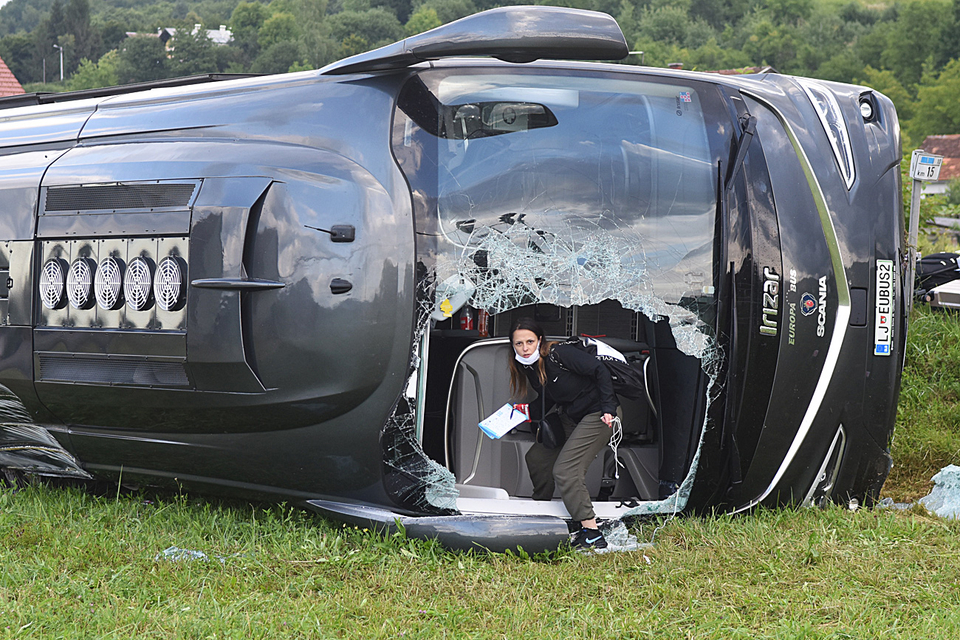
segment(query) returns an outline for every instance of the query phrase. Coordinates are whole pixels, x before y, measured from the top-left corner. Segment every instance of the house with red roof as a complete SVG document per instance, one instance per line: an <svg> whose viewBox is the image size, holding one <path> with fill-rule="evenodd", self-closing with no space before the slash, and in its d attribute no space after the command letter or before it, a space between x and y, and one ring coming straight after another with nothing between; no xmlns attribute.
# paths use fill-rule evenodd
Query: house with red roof
<svg viewBox="0 0 960 640"><path fill-rule="evenodd" d="M25 93L24 89L3 60L0 58L0 97L10 96Z"/></svg>

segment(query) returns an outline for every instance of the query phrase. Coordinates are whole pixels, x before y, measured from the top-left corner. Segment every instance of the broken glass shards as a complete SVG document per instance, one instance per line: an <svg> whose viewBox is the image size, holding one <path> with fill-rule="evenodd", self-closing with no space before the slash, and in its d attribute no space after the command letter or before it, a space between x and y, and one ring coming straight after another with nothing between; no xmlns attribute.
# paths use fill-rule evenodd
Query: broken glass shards
<svg viewBox="0 0 960 640"><path fill-rule="evenodd" d="M7 388L0 386L0 468L43 476L90 479L91 477L45 428L35 424L18 398Z"/></svg>
<svg viewBox="0 0 960 640"><path fill-rule="evenodd" d="M384 486L395 502L403 507L419 512L439 515L456 513L456 500L458 495L453 474L424 453L416 433L416 418L413 406L405 398L399 401L383 430L381 437L382 461L384 473ZM421 361L418 355L413 354L415 372Z"/></svg>
<svg viewBox="0 0 960 640"><path fill-rule="evenodd" d="M548 332L552 337L587 331L587 316L619 304L617 320L596 321L588 331L637 342L656 322L668 325L678 352L697 359L706 379L697 393L707 393L707 408L721 386L714 383L722 357L716 341L715 257L717 161L726 151L711 109L704 109L702 101L717 97L690 86L602 75L585 77L572 73L429 70L412 77L398 101L393 149L411 188L417 237L418 316L406 395L387 430L417 438L450 469L458 468L449 451L461 433L449 430L453 372L424 371L429 352L468 350L472 313L494 320L488 336L502 338L516 309L542 306L559 311ZM683 453L687 478L669 478L681 487L669 500L644 502L636 512L670 513L685 509L699 456L692 449ZM447 397L447 413L434 401L431 432L421 429L426 397ZM548 126L537 126L515 107L521 104L552 115ZM477 379L490 380L506 373L500 369L474 372ZM509 109L518 116L506 128L498 117ZM684 429L706 429L706 413ZM492 467L485 480L496 488L498 471ZM439 445L428 438L432 436L449 439ZM521 496L511 474L507 483ZM484 126L496 128L495 135L486 135ZM481 383L471 386L480 398Z"/></svg>

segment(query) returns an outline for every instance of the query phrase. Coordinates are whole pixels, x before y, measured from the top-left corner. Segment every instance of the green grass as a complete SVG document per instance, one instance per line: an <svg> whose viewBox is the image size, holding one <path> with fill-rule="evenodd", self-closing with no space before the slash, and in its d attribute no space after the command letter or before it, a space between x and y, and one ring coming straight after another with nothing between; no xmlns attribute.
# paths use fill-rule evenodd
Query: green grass
<svg viewBox="0 0 960 640"><path fill-rule="evenodd" d="M761 511L751 515L673 519L639 526L638 539L655 544L639 551L588 557L564 551L536 556L446 552L437 544L348 527L296 509L142 494L96 495L76 489L38 485L19 490L0 490L0 638L720 638L955 638L960 636L960 523L938 519L917 506L908 512L841 508ZM960 460L960 315L916 308L911 328L893 453L896 465L883 495L910 501L929 492L929 478L943 465ZM205 553L208 559L171 561L162 555L171 546Z"/></svg>
<svg viewBox="0 0 960 640"><path fill-rule="evenodd" d="M751 516L672 519L656 532L655 545L642 551L587 557L565 552L534 557L446 552L435 544L344 527L298 510L215 503L181 498L149 502L138 496L98 497L76 490L39 486L0 495L0 638L399 638L622 638L955 638L960 630L960 523L943 521L921 512L818 510L763 511ZM171 545L206 552L208 561L168 561L156 556ZM641 539L654 539L654 523L639 529Z"/></svg>
<svg viewBox="0 0 960 640"><path fill-rule="evenodd" d="M918 506L908 512L841 508L764 511L741 517L678 518L639 526L638 539L655 544L640 551L588 557L564 551L538 556L454 553L428 542L347 527L298 509L212 501L181 496L101 495L40 484L16 491L0 490L0 638L698 638L956 638L960 633L960 523L933 517ZM896 465L883 494L909 501L930 491L929 478L943 465L960 460L960 316L917 307L912 322L893 453ZM162 551L172 546L205 553L208 560L167 560Z"/></svg>
<svg viewBox="0 0 960 640"><path fill-rule="evenodd" d="M909 328L907 350L898 408L898 416L892 449L894 466L883 493L899 500L911 500L929 493L931 476L948 463L960 463L960 314L933 310L919 303L915 308Z"/></svg>
<svg viewBox="0 0 960 640"><path fill-rule="evenodd" d="M184 497L122 494L107 496L39 484L19 490L0 490L0 638L604 638L855 638L952 639L960 636L960 523L936 518L917 506L908 511L829 508L764 511L741 517L678 518L640 525L637 538L654 544L640 551L588 557L564 551L536 556L446 552L437 544L347 527L301 510ZM909 502L930 492L930 476L947 464L960 462L960 315L917 307L912 318L893 452L895 466L882 495ZM172 561L161 555L170 546L203 552L209 559Z"/></svg>

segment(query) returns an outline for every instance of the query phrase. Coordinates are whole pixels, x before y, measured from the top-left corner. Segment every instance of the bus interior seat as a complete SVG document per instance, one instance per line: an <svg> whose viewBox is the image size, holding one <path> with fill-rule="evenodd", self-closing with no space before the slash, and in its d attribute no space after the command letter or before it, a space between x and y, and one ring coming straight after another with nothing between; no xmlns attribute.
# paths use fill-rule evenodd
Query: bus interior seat
<svg viewBox="0 0 960 640"><path fill-rule="evenodd" d="M531 423L523 423L499 440L492 440L481 432L476 424L510 399L508 366L514 352L506 338L496 338L475 343L464 352L455 370L451 388L451 402L446 424L447 437L451 466L459 485L501 488L514 497L531 497L533 489L523 456L535 441ZM656 485L657 454L655 424L646 402L621 398L625 436L618 452L631 481L621 478L621 486L611 497L656 497ZM586 480L591 496L599 496L604 474L604 456L600 455L590 466ZM527 402L536 402L536 397L530 397ZM619 348L632 346L618 343ZM630 343L639 348L641 343Z"/></svg>

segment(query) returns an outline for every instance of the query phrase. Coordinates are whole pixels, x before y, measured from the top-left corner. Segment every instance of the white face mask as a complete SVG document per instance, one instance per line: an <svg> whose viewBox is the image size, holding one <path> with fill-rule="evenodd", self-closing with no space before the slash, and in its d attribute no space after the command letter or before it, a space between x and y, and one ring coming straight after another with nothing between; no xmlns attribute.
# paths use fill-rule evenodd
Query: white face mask
<svg viewBox="0 0 960 640"><path fill-rule="evenodd" d="M516 360L522 364L527 365L532 365L538 361L540 357L539 346L540 348L540 343L538 340L537 347L533 353L528 357L522 357L519 353L515 352L515 356Z"/></svg>

